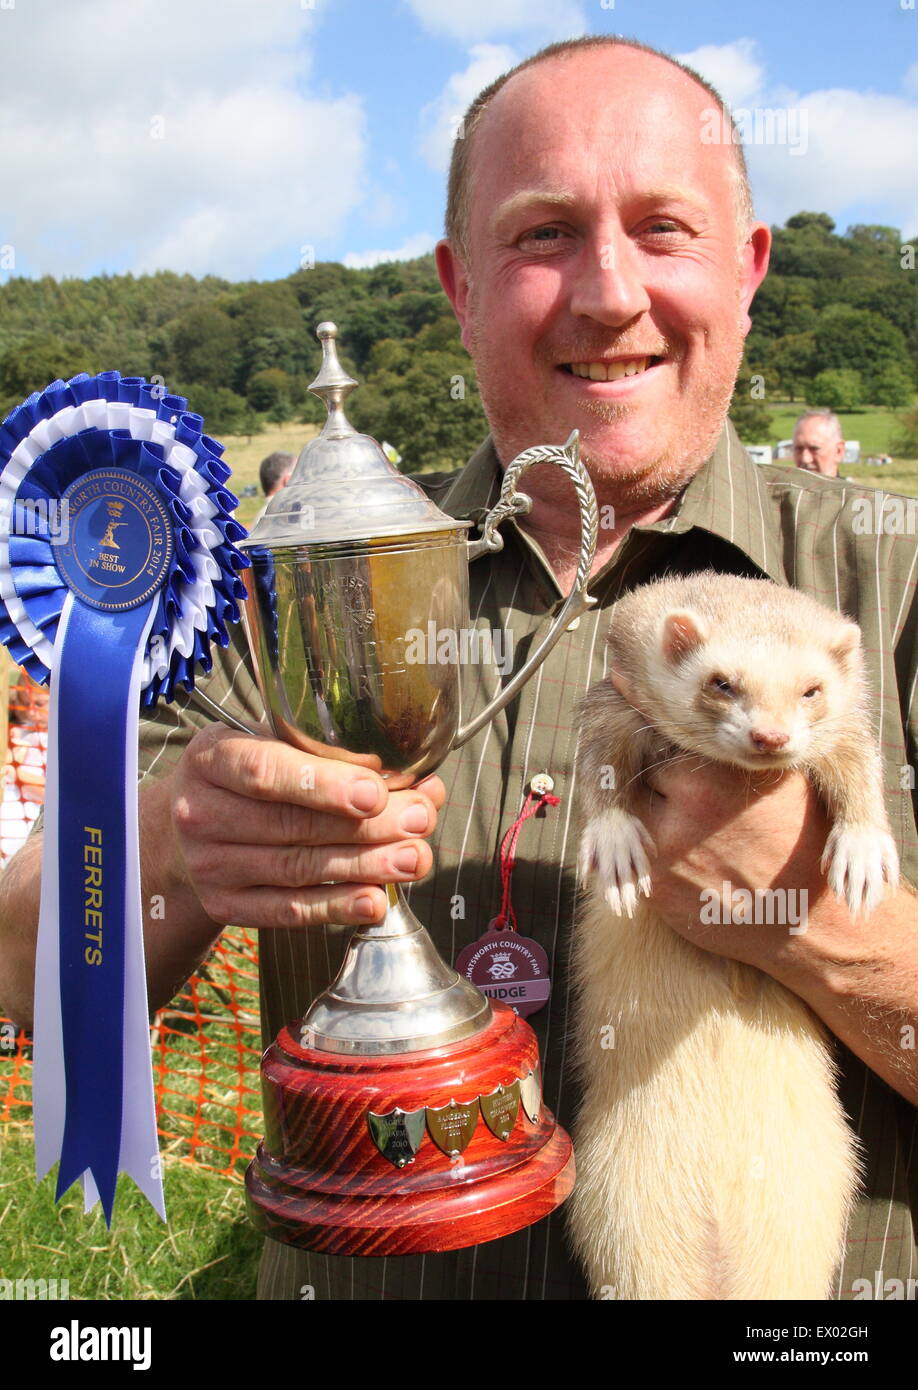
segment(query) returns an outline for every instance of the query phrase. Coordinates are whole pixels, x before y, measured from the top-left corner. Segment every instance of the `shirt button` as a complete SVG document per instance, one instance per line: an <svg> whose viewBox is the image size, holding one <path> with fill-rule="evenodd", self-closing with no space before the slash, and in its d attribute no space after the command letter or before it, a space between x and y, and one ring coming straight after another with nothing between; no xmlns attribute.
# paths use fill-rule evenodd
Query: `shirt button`
<svg viewBox="0 0 918 1390"><path fill-rule="evenodd" d="M571 621L567 626L566 631L575 631L579 628L580 622L580 617L578 616Z"/></svg>
<svg viewBox="0 0 918 1390"><path fill-rule="evenodd" d="M530 783L530 790L537 795L543 795L552 792L555 784L553 779L548 773L540 773L533 777Z"/></svg>

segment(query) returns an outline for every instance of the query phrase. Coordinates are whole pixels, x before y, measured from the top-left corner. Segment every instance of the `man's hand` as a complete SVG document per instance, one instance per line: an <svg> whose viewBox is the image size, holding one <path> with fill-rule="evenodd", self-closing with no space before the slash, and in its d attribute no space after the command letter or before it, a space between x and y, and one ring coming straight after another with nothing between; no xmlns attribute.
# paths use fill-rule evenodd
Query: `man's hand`
<svg viewBox="0 0 918 1390"><path fill-rule="evenodd" d="M818 797L801 773L745 773L688 759L651 772L634 803L656 846L651 865L653 905L670 927L701 948L761 968L803 998L848 1047L911 1102L918 1105L918 896L907 884L887 895L868 917L855 919L827 886L819 864L831 826ZM753 912L753 922L737 920L733 889L760 889L786 891L786 921L773 910L782 899L772 897L771 913ZM724 911L701 911L717 894Z"/></svg>
<svg viewBox="0 0 918 1390"><path fill-rule="evenodd" d="M280 742L236 734L216 725L193 736L174 772L139 789L142 903L159 902L161 909L143 918L149 1000L153 1009L167 1002L195 970L225 926L309 928L330 921L348 925L381 920L387 903L381 882L419 879L430 870L433 855L421 837L433 831L446 791L436 776L408 789L394 789L373 769L355 763L310 756ZM0 876L0 1006L25 1027L31 1025L43 837L35 834Z"/></svg>
<svg viewBox="0 0 918 1390"><path fill-rule="evenodd" d="M407 882L424 876L432 866L431 850L421 837L433 831L446 791L436 776L408 789L391 790L379 772L358 764L308 755L282 742L236 734L216 726L197 734L186 749L171 784L171 820L179 859L187 882L212 921L251 927L306 928L330 921L349 925L381 920L387 904L382 882Z"/></svg>
<svg viewBox="0 0 918 1390"><path fill-rule="evenodd" d="M731 890L784 890L793 911L803 901L808 917L816 906L831 908L835 901L819 866L829 831L829 821L815 792L801 773L745 772L687 757L649 774L633 805L657 846L651 864L653 906L670 926L701 948L757 966L771 974L800 933L789 934L787 924L710 920L717 912L702 912L714 893L726 895L724 916L729 915Z"/></svg>

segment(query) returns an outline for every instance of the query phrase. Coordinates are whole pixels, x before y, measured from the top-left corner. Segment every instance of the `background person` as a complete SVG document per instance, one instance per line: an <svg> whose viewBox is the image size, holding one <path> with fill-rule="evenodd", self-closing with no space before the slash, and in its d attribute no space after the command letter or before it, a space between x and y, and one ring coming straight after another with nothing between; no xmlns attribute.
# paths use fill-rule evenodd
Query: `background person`
<svg viewBox="0 0 918 1390"><path fill-rule="evenodd" d="M253 527L262 518L269 500L287 485L296 461L294 454L276 450L264 458L259 465L259 481L266 500L257 513L249 529Z"/></svg>
<svg viewBox="0 0 918 1390"><path fill-rule="evenodd" d="M837 477L844 457L845 445L841 423L836 415L829 409L815 408L806 411L796 421L793 437L793 457L798 468L829 477Z"/></svg>

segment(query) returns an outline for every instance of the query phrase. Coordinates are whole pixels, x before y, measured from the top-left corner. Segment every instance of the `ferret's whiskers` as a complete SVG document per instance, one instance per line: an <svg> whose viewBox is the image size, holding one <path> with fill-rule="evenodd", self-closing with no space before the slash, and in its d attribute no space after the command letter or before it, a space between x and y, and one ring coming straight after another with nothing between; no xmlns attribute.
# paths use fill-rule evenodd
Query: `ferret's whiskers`
<svg viewBox="0 0 918 1390"><path fill-rule="evenodd" d="M673 766L681 762L686 762L690 759L698 759L697 770L706 765L710 764L711 760L694 753L677 752L644 766L640 771L624 785L628 787L659 767L668 766Z"/></svg>

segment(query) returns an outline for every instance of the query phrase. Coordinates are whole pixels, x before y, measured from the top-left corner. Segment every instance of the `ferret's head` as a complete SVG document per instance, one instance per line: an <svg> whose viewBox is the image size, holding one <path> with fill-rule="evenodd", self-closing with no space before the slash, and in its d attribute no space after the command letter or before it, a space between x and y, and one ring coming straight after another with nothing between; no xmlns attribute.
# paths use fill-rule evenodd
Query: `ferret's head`
<svg viewBox="0 0 918 1390"><path fill-rule="evenodd" d="M719 622L701 610L675 606L657 615L654 638L645 649L640 671L627 674L613 668L611 679L622 695L644 713L676 744L713 759L753 769L790 768L832 748L841 729L861 707L862 671L859 629L855 624L796 594L790 604L785 590L782 607L766 614L736 613Z"/></svg>

